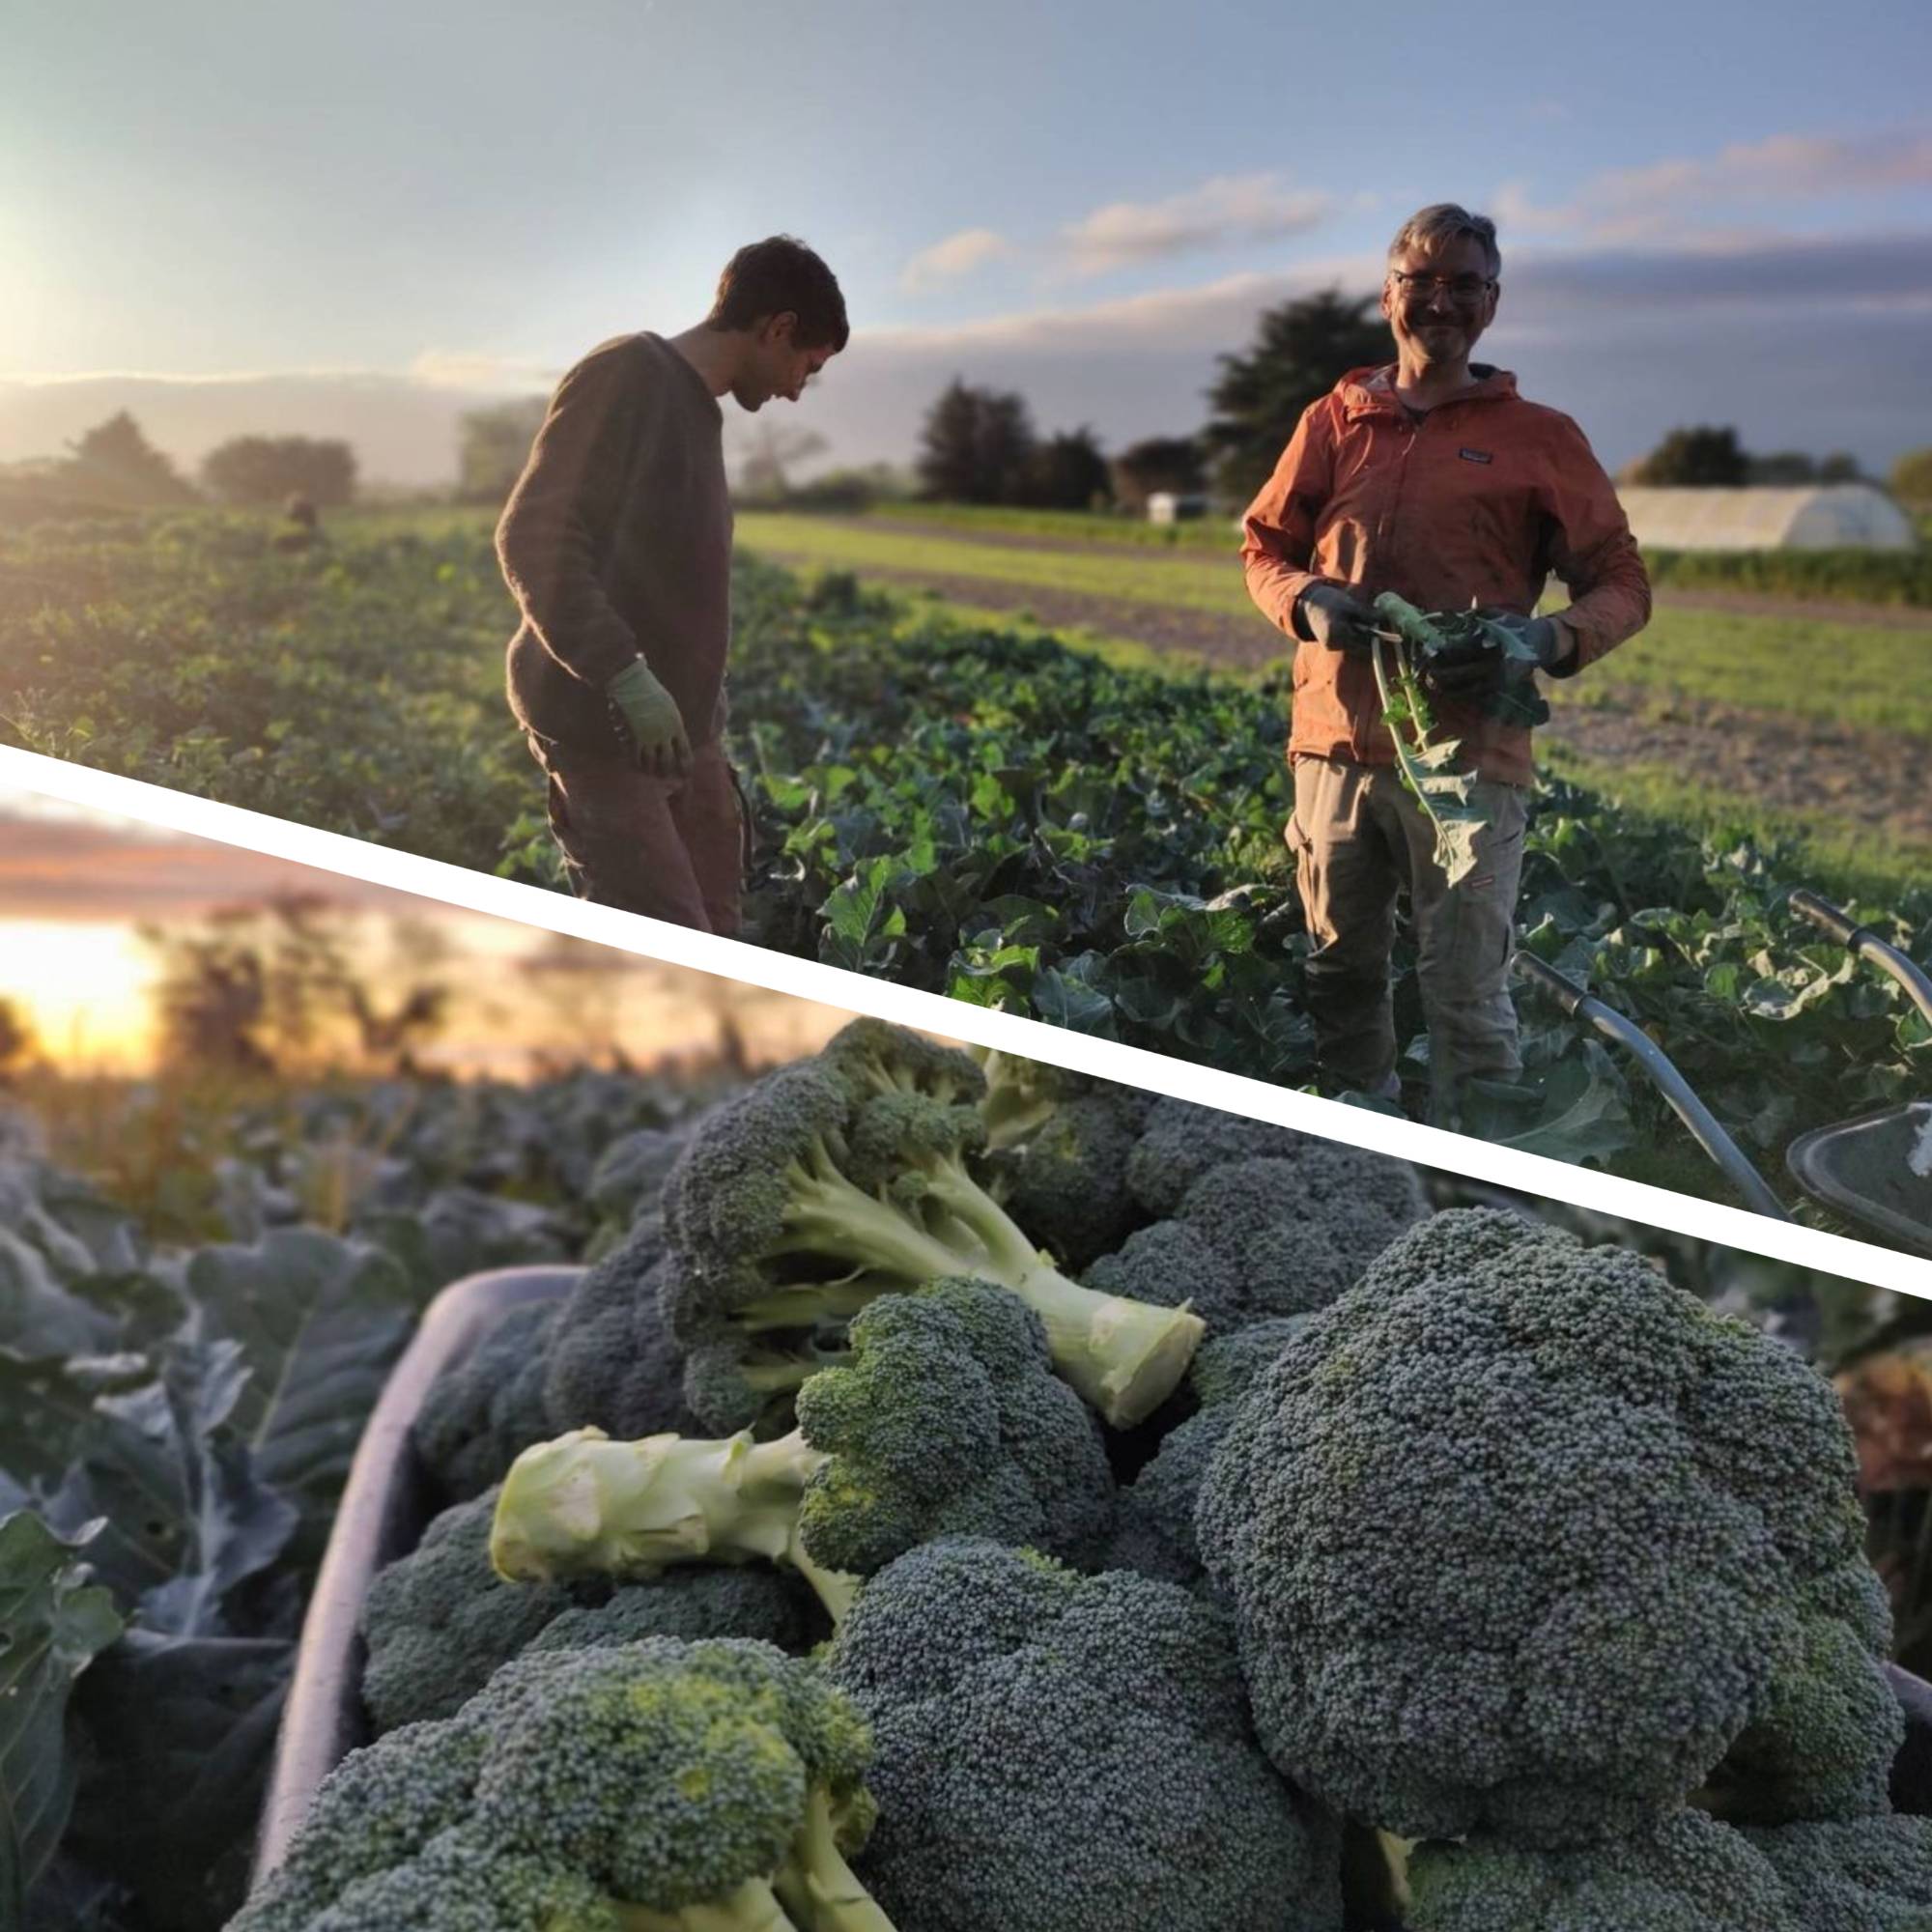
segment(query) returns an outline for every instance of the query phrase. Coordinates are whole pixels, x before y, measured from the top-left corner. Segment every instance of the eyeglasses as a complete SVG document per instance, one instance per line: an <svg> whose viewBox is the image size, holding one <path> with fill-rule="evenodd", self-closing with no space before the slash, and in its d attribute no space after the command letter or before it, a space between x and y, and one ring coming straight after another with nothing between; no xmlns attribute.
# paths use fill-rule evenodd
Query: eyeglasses
<svg viewBox="0 0 1932 1932"><path fill-rule="evenodd" d="M1389 275L1404 296L1411 298L1428 298L1438 292L1446 292L1459 303L1473 303L1495 285L1492 279L1469 274L1447 277L1434 274L1390 270Z"/></svg>

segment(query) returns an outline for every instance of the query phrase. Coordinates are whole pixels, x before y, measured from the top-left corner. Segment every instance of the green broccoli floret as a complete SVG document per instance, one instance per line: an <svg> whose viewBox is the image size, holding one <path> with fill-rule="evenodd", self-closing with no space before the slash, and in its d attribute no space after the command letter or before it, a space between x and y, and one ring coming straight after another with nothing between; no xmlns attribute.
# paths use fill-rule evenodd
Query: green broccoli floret
<svg viewBox="0 0 1932 1932"><path fill-rule="evenodd" d="M230 1932L377 1932L378 1927L438 1932L892 1932L847 1862L870 1828L874 1808L863 1782L871 1740L855 1708L811 1665L758 1642L654 1640L529 1656L512 1662L452 1719L405 1727L349 1759L323 1786L285 1861L233 1923Z"/></svg>
<svg viewBox="0 0 1932 1932"><path fill-rule="evenodd" d="M1209 1171L1257 1156L1296 1160L1327 1153L1348 1154L1353 1151L1277 1125L1172 1097L1163 1097L1153 1105L1128 1160L1127 1178L1130 1188L1151 1216L1165 1217L1178 1213L1185 1196ZM1400 1171L1405 1165L1384 1156L1355 1153L1354 1158Z"/></svg>
<svg viewBox="0 0 1932 1932"><path fill-rule="evenodd" d="M724 1344L766 1356L788 1346L779 1339L849 1319L877 1294L947 1276L975 1275L1012 1291L1040 1316L1058 1371L1110 1422L1123 1427L1152 1411L1183 1374L1203 1327L1186 1310L1146 1307L1082 1288L1057 1271L974 1176L985 1130L978 1113L984 1078L967 1055L868 1018L849 1025L816 1057L778 1069L700 1124L666 1189L666 1224L677 1265L665 1287L665 1311L673 1333L687 1350ZM696 1407L702 1391L686 1382Z"/></svg>
<svg viewBox="0 0 1932 1932"><path fill-rule="evenodd" d="M1795 1924L1804 1932L1927 1932L1932 1926L1932 1818L1885 1814L1844 1821L1793 1823L1777 1829L1746 1829L1742 1834L1772 1864L1784 1884Z"/></svg>
<svg viewBox="0 0 1932 1932"><path fill-rule="evenodd" d="M1394 1243L1351 1292L1311 1320L1238 1404L1201 1491L1196 1534L1213 1583L1234 1605L1259 1732L1282 1771L1348 1816L1414 1838L1492 1830L1529 1847L1580 1846L1646 1829L1708 1777L1747 1729L1764 1758L1786 1712L1814 1726L1829 1702L1807 1624L1835 1615L1861 1641L1833 1657L1849 1681L1876 1673L1882 1602L1867 1586L1850 1435L1831 1383L1780 1344L1681 1293L1636 1256L1488 1209L1438 1213ZM1863 1741L1870 1760L1889 1761L1899 1732L1884 1724Z"/></svg>
<svg viewBox="0 0 1932 1932"><path fill-rule="evenodd" d="M997 1158L992 1190L1010 1215L1064 1269L1077 1270L1116 1246L1147 1216L1126 1183L1126 1165L1148 1113L1148 1098L1137 1092L1095 1084L1091 1091L1070 1094L1054 1107L1035 1130Z"/></svg>
<svg viewBox="0 0 1932 1932"><path fill-rule="evenodd" d="M1195 1589L1205 1577L1196 1539L1194 1518L1200 1488L1238 1402L1253 1381L1304 1326L1307 1318L1291 1315L1208 1338L1196 1355L1188 1377L1198 1403L1195 1412L1169 1431L1155 1455L1119 1493L1117 1525L1106 1567L1128 1569Z"/></svg>
<svg viewBox="0 0 1932 1932"><path fill-rule="evenodd" d="M524 1652L618 1643L652 1635L758 1638L799 1652L812 1640L810 1594L774 1571L674 1570L652 1581L612 1591L606 1577L528 1586L503 1580L491 1562L490 1542L498 1492L495 1487L482 1496L450 1508L432 1521L415 1550L378 1573L365 1599L361 1625L368 1652L362 1682L363 1700L378 1735L412 1722L453 1716L510 1659Z"/></svg>
<svg viewBox="0 0 1932 1932"><path fill-rule="evenodd" d="M658 1297L668 1265L661 1219L649 1214L638 1222L622 1242L586 1271L565 1300L549 1344L543 1398L550 1435L590 1425L626 1439L664 1432L694 1433L703 1427L684 1398L685 1357L665 1327Z"/></svg>
<svg viewBox="0 0 1932 1932"><path fill-rule="evenodd" d="M879 1823L860 1871L881 1905L899 1921L931 1932L1094 1932L1147 1925L1167 1932L1219 1932L1264 1925L1271 1932L1339 1932L1339 1834L1273 1773L1254 1739L1226 1616L1184 1590L1122 1572L1086 1577L1037 1554L976 1539L944 1539L916 1548L868 1581L826 1654L826 1669L871 1721L878 1749L868 1779L879 1801Z"/></svg>
<svg viewBox="0 0 1932 1932"><path fill-rule="evenodd" d="M793 1654L802 1654L826 1634L815 1596L787 1574L760 1567L674 1568L654 1578L615 1589L605 1602L566 1609L547 1623L526 1647L528 1654L569 1649L609 1647L658 1635L692 1640L706 1637L757 1639ZM514 1592L529 1588L497 1579L497 1587Z"/></svg>
<svg viewBox="0 0 1932 1932"><path fill-rule="evenodd" d="M470 1498L497 1482L521 1450L554 1433L544 1402L548 1353L561 1310L554 1301L528 1301L512 1307L467 1355L444 1371L429 1391L413 1426L414 1440L425 1463L451 1497Z"/></svg>
<svg viewBox="0 0 1932 1932"><path fill-rule="evenodd" d="M451 1717L503 1663L523 1650L551 1620L582 1601L582 1596L558 1584L518 1589L497 1577L490 1559L490 1536L498 1492L495 1486L480 1496L453 1506L432 1520L414 1551L378 1572L364 1601L361 1623L368 1653L362 1680L362 1697L378 1734L419 1720Z"/></svg>
<svg viewBox="0 0 1932 1932"><path fill-rule="evenodd" d="M1643 1833L1578 1850L1539 1852L1510 1846L1483 1833L1462 1844L1425 1843L1411 1853L1407 1866L1409 1897L1404 1918L1411 1932L1823 1932L1810 1918L1794 1917L1777 1871L1742 1834L1695 1810L1677 1810ZM1877 1924L1860 1921L1861 1932L1878 1932Z"/></svg>
<svg viewBox="0 0 1932 1932"><path fill-rule="evenodd" d="M1312 1143L1292 1157L1245 1155L1208 1169L1187 1188L1172 1217L1148 1224L1085 1272L1086 1285L1148 1302L1188 1302L1214 1335L1324 1306L1357 1280L1370 1262L1428 1210L1419 1179L1406 1164L1348 1148Z"/></svg>
<svg viewBox="0 0 1932 1932"><path fill-rule="evenodd" d="M1112 1486L1099 1431L1090 1411L1052 1372L1043 1326L1030 1309L994 1285L958 1278L876 1299L850 1323L851 1364L813 1376L798 1396L799 1431L776 1441L685 1439L663 1435L624 1444L584 1430L526 1452L506 1479L494 1526L493 1558L503 1577L519 1580L649 1575L673 1563L770 1560L801 1569L837 1621L849 1604L852 1583L925 1538L944 1533L996 1533L1081 1560L1097 1558L1111 1530Z"/></svg>

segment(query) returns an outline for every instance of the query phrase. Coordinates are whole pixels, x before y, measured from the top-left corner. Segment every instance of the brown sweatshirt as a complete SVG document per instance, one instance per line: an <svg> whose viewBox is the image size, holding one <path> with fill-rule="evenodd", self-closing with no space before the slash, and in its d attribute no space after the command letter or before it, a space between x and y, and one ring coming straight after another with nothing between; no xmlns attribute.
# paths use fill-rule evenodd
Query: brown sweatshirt
<svg viewBox="0 0 1932 1932"><path fill-rule="evenodd" d="M498 561L524 618L506 652L509 703L521 725L569 749L607 750L623 740L603 687L639 654L676 700L695 749L715 737L729 633L729 571L732 519L722 448L722 411L698 372L663 338L648 331L613 339L595 349L564 376L496 532Z"/></svg>

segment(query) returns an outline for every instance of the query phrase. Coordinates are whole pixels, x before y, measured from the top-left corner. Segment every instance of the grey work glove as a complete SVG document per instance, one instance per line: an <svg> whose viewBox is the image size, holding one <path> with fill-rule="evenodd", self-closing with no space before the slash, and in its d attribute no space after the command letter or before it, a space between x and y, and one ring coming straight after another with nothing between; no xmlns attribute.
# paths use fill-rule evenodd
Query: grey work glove
<svg viewBox="0 0 1932 1932"><path fill-rule="evenodd" d="M689 770L692 753L678 705L640 657L623 668L604 688L630 741L639 771L660 778L680 778Z"/></svg>
<svg viewBox="0 0 1932 1932"><path fill-rule="evenodd" d="M1329 648L1364 654L1373 648L1373 634L1379 622L1375 610L1349 591L1326 582L1317 582L1304 589L1296 600L1295 617L1312 639Z"/></svg>
<svg viewBox="0 0 1932 1932"><path fill-rule="evenodd" d="M1534 653L1534 663L1507 657L1495 649L1473 649L1466 655L1444 653L1431 662L1428 674L1429 683L1445 696L1475 701L1494 688L1532 675L1534 668L1551 671L1568 646L1564 630L1551 619L1525 617L1499 608L1486 607L1477 613L1513 631Z"/></svg>

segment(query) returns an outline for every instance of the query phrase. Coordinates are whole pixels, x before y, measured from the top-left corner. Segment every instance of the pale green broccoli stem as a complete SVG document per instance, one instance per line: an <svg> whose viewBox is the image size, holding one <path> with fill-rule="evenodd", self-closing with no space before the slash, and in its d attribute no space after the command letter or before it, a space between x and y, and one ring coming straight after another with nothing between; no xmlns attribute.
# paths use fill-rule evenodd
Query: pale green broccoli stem
<svg viewBox="0 0 1932 1932"><path fill-rule="evenodd" d="M746 1432L717 1440L664 1435L619 1443L592 1426L529 1448L515 1461L505 1478L493 1521L490 1557L497 1573L509 1581L550 1581L595 1575L627 1580L652 1577L668 1566L696 1562L732 1563L760 1558L794 1568L811 1583L836 1622L851 1606L854 1580L812 1563L804 1552L798 1522L803 1489L827 1459L797 1435L759 1444Z"/></svg>
<svg viewBox="0 0 1932 1932"><path fill-rule="evenodd" d="M689 1906L674 1912L661 1912L647 1907L620 1903L615 1910L618 1932L813 1932L810 1926L800 1926L781 1905L771 1885L758 1879L746 1882L722 1900Z"/></svg>
<svg viewBox="0 0 1932 1932"><path fill-rule="evenodd" d="M1019 1296L1041 1319L1055 1369L1113 1426L1125 1429L1143 1420L1163 1403L1184 1375L1205 1333L1205 1324L1187 1306L1166 1307L1089 1290L1062 1275L1006 1213L957 1162L938 1161L926 1170L928 1194L972 1234L984 1252L994 1278Z"/></svg>
<svg viewBox="0 0 1932 1932"><path fill-rule="evenodd" d="M809 1797L807 1813L786 1862L774 1878L774 1889L802 1932L894 1932L893 1924L851 1870L839 1849L829 1798L823 1789L814 1788Z"/></svg>
<svg viewBox="0 0 1932 1932"><path fill-rule="evenodd" d="M920 1209L939 1208L952 1239L915 1223L908 1209L855 1187L823 1143L815 1143L810 1155L786 1169L793 1199L785 1218L787 1249L859 1262L862 1275L874 1273L906 1286L960 1274L980 1275L1009 1289L1041 1317L1056 1370L1114 1427L1131 1427L1158 1407L1182 1378L1205 1332L1205 1324L1187 1309L1147 1304L1087 1289L1060 1274L958 1161L937 1160L919 1170L926 1183ZM803 1310L797 1293L815 1312L836 1310L849 1299L854 1314L876 1294L849 1281L785 1293L747 1305L733 1318L756 1325L799 1325Z"/></svg>
<svg viewBox="0 0 1932 1932"><path fill-rule="evenodd" d="M845 1365L850 1358L840 1351L824 1351L808 1357L785 1355L754 1355L738 1363L738 1372L746 1386L758 1393L777 1394L795 1391L823 1368Z"/></svg>

